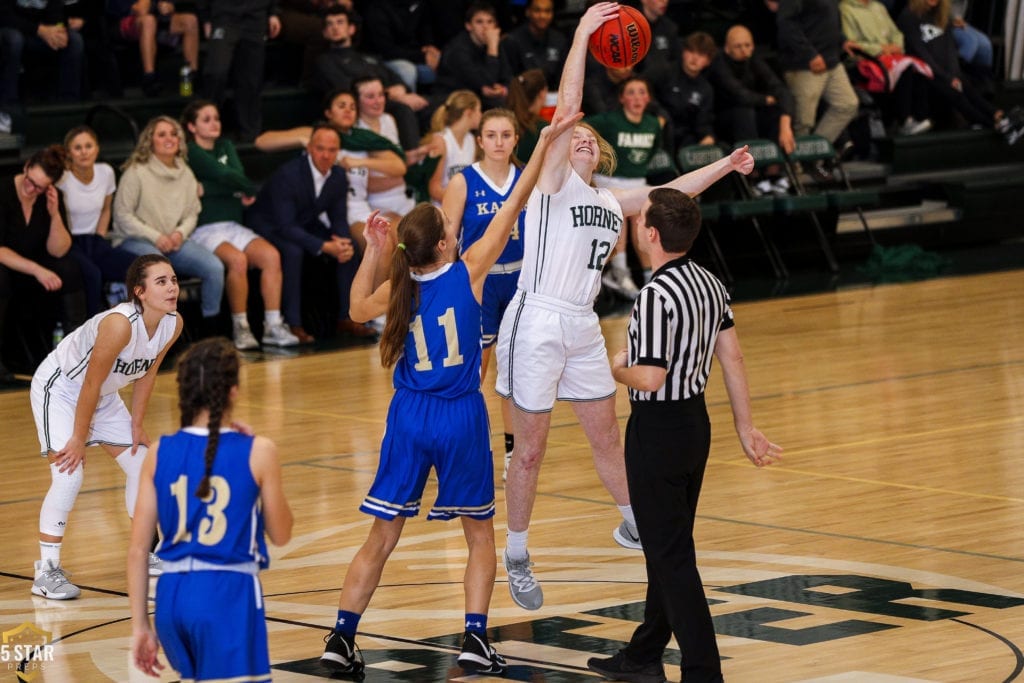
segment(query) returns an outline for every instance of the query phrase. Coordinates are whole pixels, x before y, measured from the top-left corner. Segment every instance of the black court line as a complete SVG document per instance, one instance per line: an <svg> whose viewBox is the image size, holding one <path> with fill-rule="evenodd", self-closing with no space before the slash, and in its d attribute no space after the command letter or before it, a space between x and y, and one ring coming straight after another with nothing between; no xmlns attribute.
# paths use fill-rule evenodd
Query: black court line
<svg viewBox="0 0 1024 683"><path fill-rule="evenodd" d="M127 597L127 592L119 591L84 585L77 585L81 590L95 592L120 597ZM29 576L8 572L0 571L0 577L12 578L13 579L23 580L31 584L35 579Z"/></svg>
<svg viewBox="0 0 1024 683"><path fill-rule="evenodd" d="M1003 636L991 630L958 618L951 618L952 621L974 628L987 634L997 639L1002 642L1010 649L1014 656L1016 661L1015 668L1008 677L1004 679L1004 683L1008 683L1017 679L1024 670L1024 655L1018 647L1012 642Z"/></svg>

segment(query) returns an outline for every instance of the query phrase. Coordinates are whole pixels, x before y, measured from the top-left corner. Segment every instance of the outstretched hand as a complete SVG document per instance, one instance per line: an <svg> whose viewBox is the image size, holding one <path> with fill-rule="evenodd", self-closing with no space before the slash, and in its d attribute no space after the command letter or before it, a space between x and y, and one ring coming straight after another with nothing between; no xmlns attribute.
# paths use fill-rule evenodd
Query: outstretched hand
<svg viewBox="0 0 1024 683"><path fill-rule="evenodd" d="M375 248L382 251L385 247L390 228L390 221L380 214L379 210L375 210L366 218L364 233L368 248Z"/></svg>
<svg viewBox="0 0 1024 683"><path fill-rule="evenodd" d="M540 138L549 143L567 131L572 130L584 115L581 111L569 117L555 116L552 120L550 125L543 128L540 133Z"/></svg>
<svg viewBox="0 0 1024 683"><path fill-rule="evenodd" d="M619 13L619 4L615 2L600 2L590 7L581 18L577 27L577 35L582 31L583 36L589 38L589 36L596 32L601 25L608 20L617 17Z"/></svg>
<svg viewBox="0 0 1024 683"><path fill-rule="evenodd" d="M730 154L729 161L732 169L744 175L748 175L753 170L755 161L749 150L749 146L746 145L741 148L736 149Z"/></svg>

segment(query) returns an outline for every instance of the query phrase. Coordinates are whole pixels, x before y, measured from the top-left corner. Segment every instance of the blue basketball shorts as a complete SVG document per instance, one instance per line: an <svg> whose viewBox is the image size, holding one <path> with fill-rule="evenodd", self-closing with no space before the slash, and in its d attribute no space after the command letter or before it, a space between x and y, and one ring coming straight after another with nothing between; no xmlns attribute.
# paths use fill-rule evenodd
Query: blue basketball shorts
<svg viewBox="0 0 1024 683"><path fill-rule="evenodd" d="M158 637L170 664L180 675L182 679L199 681L218 680L235 680L251 682L271 681L266 625L261 585L257 576L234 571L194 571L183 573L165 573L158 578L154 622Z"/></svg>
<svg viewBox="0 0 1024 683"><path fill-rule="evenodd" d="M397 516L412 517L418 515L425 484L432 467L436 471L438 486L437 497L427 519L451 519L460 515L482 520L493 517L495 510L493 471L489 433L489 419L482 394L477 390L456 399L444 398L400 388L392 399L375 479L360 508L364 512L389 521Z"/></svg>
<svg viewBox="0 0 1024 683"><path fill-rule="evenodd" d="M483 347L487 348L495 344L503 315L516 293L519 279L519 271L505 273L490 274L485 278L482 302L482 331Z"/></svg>

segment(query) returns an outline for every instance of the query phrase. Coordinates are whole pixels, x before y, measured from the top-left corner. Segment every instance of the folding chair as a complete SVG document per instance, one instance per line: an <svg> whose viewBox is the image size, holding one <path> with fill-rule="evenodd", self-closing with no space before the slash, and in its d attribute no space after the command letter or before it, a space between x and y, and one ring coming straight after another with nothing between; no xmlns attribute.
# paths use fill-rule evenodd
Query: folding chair
<svg viewBox="0 0 1024 683"><path fill-rule="evenodd" d="M773 197L760 197L755 191L748 177L738 173L733 175L743 201L726 203L720 208L723 217L736 221L749 220L763 248L777 279L787 279L789 274L777 245L761 227L761 219L774 216L776 212L776 205ZM732 147L737 148L747 145L755 163L754 170L762 170L776 164L785 169L785 160L776 143L767 139L749 139L736 142Z"/></svg>
<svg viewBox="0 0 1024 683"><path fill-rule="evenodd" d="M824 197L828 208L837 211L842 211L851 208L855 210L871 242L875 243L863 212L864 206L876 206L881 202L878 191L853 188L842 162L828 139L818 135L797 136L795 149L788 157L788 168L792 183L798 194L797 198L783 198L781 210L786 211L791 210L796 211L801 201L808 202L810 196ZM814 191L802 182L794 164L811 164L822 161L831 165L839 173L841 188L826 188L822 191L817 184ZM815 224L819 232L819 239L824 240L824 235L815 217ZM830 267L834 261L834 256L830 261ZM794 200L787 204L786 199ZM828 246L826 240L822 246Z"/></svg>
<svg viewBox="0 0 1024 683"><path fill-rule="evenodd" d="M698 199L701 212L703 227L703 232L706 236L711 258L723 281L728 284L734 280L714 231L713 224L718 221L720 214L720 203L706 200L713 193L705 192ZM719 160L725 155L722 149L716 145L693 145L680 148L677 154L678 165L682 172L687 173Z"/></svg>

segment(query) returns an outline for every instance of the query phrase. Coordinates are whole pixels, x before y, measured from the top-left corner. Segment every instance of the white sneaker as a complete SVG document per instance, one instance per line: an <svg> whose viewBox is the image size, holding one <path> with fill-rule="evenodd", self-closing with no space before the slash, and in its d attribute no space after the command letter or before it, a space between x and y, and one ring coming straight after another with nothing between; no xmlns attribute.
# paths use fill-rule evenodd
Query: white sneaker
<svg viewBox="0 0 1024 683"><path fill-rule="evenodd" d="M787 178L783 177L779 177L772 184L772 194L779 196L787 196L790 192L791 186Z"/></svg>
<svg viewBox="0 0 1024 683"><path fill-rule="evenodd" d="M45 562L39 560L34 563L35 577L31 590L33 594L56 600L64 600L76 598L80 595L81 590L67 579L67 576L61 566L49 560Z"/></svg>
<svg viewBox="0 0 1024 683"><path fill-rule="evenodd" d="M642 544L636 526L631 524L624 519L617 528L613 532L613 538L620 546L630 549L642 550Z"/></svg>
<svg viewBox="0 0 1024 683"><path fill-rule="evenodd" d="M917 120L912 117L908 117L900 129L900 133L904 135L915 135L926 132L932 128L932 122L928 119L920 121Z"/></svg>
<svg viewBox="0 0 1024 683"><path fill-rule="evenodd" d="M256 339L247 325L239 325L235 324L233 331L234 345L237 350L251 350L259 348L259 343Z"/></svg>
<svg viewBox="0 0 1024 683"><path fill-rule="evenodd" d="M768 179L763 179L757 183L754 187L756 191L757 196L763 196L771 194L773 189L772 182Z"/></svg>
<svg viewBox="0 0 1024 683"><path fill-rule="evenodd" d="M613 266L608 268L602 277L602 284L612 291L628 299L636 299L639 293L639 289L634 282L631 277L628 270L617 268Z"/></svg>
<svg viewBox="0 0 1024 683"><path fill-rule="evenodd" d="M160 577L163 573L163 560L153 553L149 553L148 564L148 575L151 577Z"/></svg>
<svg viewBox="0 0 1024 683"><path fill-rule="evenodd" d="M299 344L299 338L291 332L285 324L282 322L275 325L269 323L265 323L262 343L266 345L277 346L294 346Z"/></svg>

